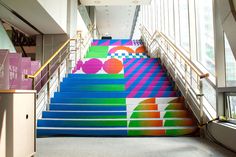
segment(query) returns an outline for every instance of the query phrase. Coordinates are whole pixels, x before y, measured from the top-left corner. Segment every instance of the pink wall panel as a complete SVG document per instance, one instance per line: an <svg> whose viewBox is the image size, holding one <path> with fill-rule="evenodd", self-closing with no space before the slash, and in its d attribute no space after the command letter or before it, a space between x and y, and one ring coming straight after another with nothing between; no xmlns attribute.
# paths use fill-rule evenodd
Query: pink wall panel
<svg viewBox="0 0 236 157"><path fill-rule="evenodd" d="M30 89L32 88L32 80L30 79L25 79L25 75L30 74L31 74L31 62L30 58L26 57L28 58L25 57L23 58L22 59L21 65L22 71L22 76L21 89L27 89L25 90Z"/></svg>
<svg viewBox="0 0 236 157"><path fill-rule="evenodd" d="M20 54L18 53L9 53L9 85L10 89L21 89L22 74L21 73L21 63L22 58Z"/></svg>
<svg viewBox="0 0 236 157"><path fill-rule="evenodd" d="M33 75L41 66L41 62L39 61L31 61L31 74ZM35 79L35 83L36 87L34 87L38 90L42 89L41 88L41 72Z"/></svg>

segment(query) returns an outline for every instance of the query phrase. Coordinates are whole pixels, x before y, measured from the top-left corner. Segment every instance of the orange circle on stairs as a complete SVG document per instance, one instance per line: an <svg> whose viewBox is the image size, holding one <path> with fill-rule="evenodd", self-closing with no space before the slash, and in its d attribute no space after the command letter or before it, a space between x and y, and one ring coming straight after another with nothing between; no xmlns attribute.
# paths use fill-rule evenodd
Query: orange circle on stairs
<svg viewBox="0 0 236 157"><path fill-rule="evenodd" d="M110 59L104 62L103 68L105 72L107 72L109 74L117 74L122 71L123 67L123 65L121 61L117 59L113 58L111 59Z"/></svg>

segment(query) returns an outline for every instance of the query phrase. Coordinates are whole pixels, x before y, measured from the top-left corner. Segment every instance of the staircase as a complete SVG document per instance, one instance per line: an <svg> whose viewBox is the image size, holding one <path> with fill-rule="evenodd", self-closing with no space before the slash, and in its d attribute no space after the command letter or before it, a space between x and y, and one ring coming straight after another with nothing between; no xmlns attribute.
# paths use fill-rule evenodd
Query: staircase
<svg viewBox="0 0 236 157"><path fill-rule="evenodd" d="M159 59L148 58L147 54L141 41L137 40L95 40L92 45L85 59L78 61L77 65L73 71L73 74L69 74L61 83L60 92L55 93L54 97L51 99L50 110L43 112L42 119L37 120L37 136L81 136L178 136L191 134L196 130L196 126L193 117L185 108L184 100L179 92L174 89L173 83L166 74L165 70L160 63ZM95 57L100 56L100 58Z"/></svg>

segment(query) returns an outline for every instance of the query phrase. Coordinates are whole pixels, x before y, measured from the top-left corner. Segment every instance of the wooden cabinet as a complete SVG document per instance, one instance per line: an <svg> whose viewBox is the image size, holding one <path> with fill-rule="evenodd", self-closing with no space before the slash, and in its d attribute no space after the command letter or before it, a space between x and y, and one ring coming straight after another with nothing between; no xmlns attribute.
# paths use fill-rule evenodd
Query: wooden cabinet
<svg viewBox="0 0 236 157"><path fill-rule="evenodd" d="M35 131L35 91L13 90L7 91L0 91L0 157L29 157L34 155L35 151L36 138Z"/></svg>

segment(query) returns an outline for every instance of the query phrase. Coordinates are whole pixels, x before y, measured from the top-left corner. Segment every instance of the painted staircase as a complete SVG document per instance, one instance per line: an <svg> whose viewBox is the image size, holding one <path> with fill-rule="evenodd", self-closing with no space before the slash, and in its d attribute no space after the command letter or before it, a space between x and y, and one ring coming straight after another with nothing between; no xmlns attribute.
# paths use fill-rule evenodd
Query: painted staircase
<svg viewBox="0 0 236 157"><path fill-rule="evenodd" d="M61 83L60 92L55 93L54 97L51 99L50 110L43 112L42 119L37 120L37 134L39 137L44 136L113 136L179 136L192 134L196 129L195 121L192 116L185 108L184 100L179 92L174 89L173 83L166 74L165 70L160 63L159 59L148 58L146 51L140 40L94 40L86 58L77 62L77 65L73 71L73 74L69 74Z"/></svg>

